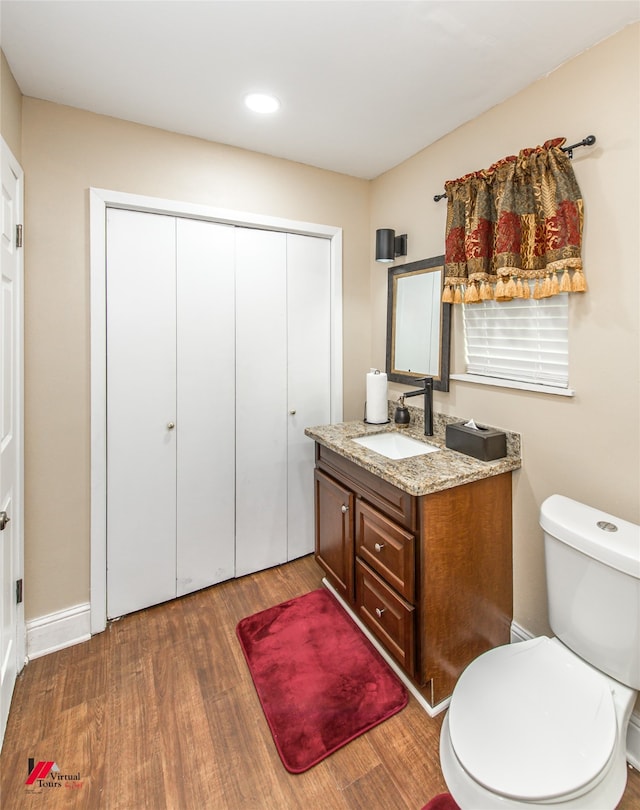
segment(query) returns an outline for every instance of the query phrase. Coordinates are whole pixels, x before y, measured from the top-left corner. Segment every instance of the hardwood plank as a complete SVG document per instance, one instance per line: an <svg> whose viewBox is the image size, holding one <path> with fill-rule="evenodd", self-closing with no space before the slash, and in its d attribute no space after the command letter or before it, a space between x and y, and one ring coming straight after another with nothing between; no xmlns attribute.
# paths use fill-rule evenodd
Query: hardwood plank
<svg viewBox="0 0 640 810"><path fill-rule="evenodd" d="M188 658L197 675L203 700L210 700L232 688L238 681L245 660L238 653L234 622L227 616L226 607L223 603L215 612L207 609L185 612L185 628L189 638Z"/></svg>
<svg viewBox="0 0 640 810"><path fill-rule="evenodd" d="M202 717L202 698L197 673L190 667L183 665L187 658L187 648L183 645L177 645L177 656L166 656L154 662L154 695L159 719L159 744L162 761L162 777L167 807L210 807L218 797L213 782L209 779L211 738L209 730Z"/></svg>
<svg viewBox="0 0 640 810"><path fill-rule="evenodd" d="M292 563L235 580L129 616L110 624L105 632L84 643L31 662L18 678L0 761L0 806L5 810L131 810L388 810L419 810L434 795L446 790L439 765L438 746L442 717L429 718L412 697L404 710L303 774L289 774L280 761L235 634L236 623L245 616L320 586L322 572L310 556ZM81 775L81 787L29 789L26 785L28 757L56 761L62 773ZM630 769L627 789L618 810L635 810L640 804L640 773Z"/></svg>
<svg viewBox="0 0 640 810"><path fill-rule="evenodd" d="M73 678L65 677L65 685L61 697L61 709L67 709L91 701L104 695L107 681L108 661L105 655L105 646L106 642L103 638L103 634L99 634L86 642L67 649L68 656L60 655L58 665L61 671L73 671Z"/></svg>
<svg viewBox="0 0 640 810"><path fill-rule="evenodd" d="M149 658L143 658L134 671L128 671L123 679L119 681L117 663L113 667L106 698L104 749L99 752L101 757L98 777L101 784L104 806L118 810L135 807L152 807L158 810L172 810L166 803L161 777L164 764L156 702L153 698L154 678L152 664ZM122 659L114 654L114 663ZM90 773L94 773L92 762Z"/></svg>
<svg viewBox="0 0 640 810"><path fill-rule="evenodd" d="M377 753L389 772L398 795L403 797L407 807L422 808L434 795L448 791L440 768L439 753L439 743L440 731L444 714L431 719L412 697L405 709L385 723L372 729L367 735L371 745Z"/></svg>
<svg viewBox="0 0 640 810"><path fill-rule="evenodd" d="M277 776L283 768L272 741L256 696L246 684L241 683L214 701L206 701L205 710L216 761L215 770L211 780L217 783L219 807L259 807L264 796L268 796L275 806L286 806L282 789Z"/></svg>
<svg viewBox="0 0 640 810"><path fill-rule="evenodd" d="M392 808L405 807L403 798L396 793L392 778L385 766L382 764L345 788L344 793L350 810L371 810L371 808Z"/></svg>
<svg viewBox="0 0 640 810"><path fill-rule="evenodd" d="M331 773L336 789L344 790L373 771L381 765L380 758L371 744L367 733L350 742L348 747L339 750L326 760L327 768Z"/></svg>

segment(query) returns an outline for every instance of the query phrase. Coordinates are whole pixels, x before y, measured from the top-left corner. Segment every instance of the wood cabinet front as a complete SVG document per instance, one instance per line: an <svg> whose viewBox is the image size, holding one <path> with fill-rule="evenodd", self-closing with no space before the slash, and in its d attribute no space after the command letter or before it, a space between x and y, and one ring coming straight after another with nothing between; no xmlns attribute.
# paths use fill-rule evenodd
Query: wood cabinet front
<svg viewBox="0 0 640 810"><path fill-rule="evenodd" d="M354 600L354 561L353 512L354 494L342 485L319 470L314 471L315 486L316 540L315 559L328 575L331 582L341 596L352 604Z"/></svg>
<svg viewBox="0 0 640 810"><path fill-rule="evenodd" d="M317 445L315 478L316 506L316 559L327 574L327 578L346 603L414 681L430 705L435 706L450 695L460 673L476 656L497 645L509 643L512 614L512 561L511 472L504 473L423 496L413 497L321 445Z"/></svg>

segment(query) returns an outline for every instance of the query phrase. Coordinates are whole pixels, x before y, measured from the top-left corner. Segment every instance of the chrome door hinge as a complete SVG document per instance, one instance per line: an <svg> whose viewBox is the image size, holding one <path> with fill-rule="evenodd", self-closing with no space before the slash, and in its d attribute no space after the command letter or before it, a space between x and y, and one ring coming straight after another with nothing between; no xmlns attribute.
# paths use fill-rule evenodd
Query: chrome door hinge
<svg viewBox="0 0 640 810"><path fill-rule="evenodd" d="M16 604L21 604L23 600L23 579L21 578L16 581Z"/></svg>
<svg viewBox="0 0 640 810"><path fill-rule="evenodd" d="M16 227L16 247L21 248L23 245L23 225L19 223Z"/></svg>

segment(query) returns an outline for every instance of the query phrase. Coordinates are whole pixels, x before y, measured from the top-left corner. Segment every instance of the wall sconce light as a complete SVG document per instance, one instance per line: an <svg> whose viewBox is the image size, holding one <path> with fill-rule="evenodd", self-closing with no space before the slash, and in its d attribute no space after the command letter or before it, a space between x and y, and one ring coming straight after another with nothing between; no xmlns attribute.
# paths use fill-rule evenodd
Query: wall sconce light
<svg viewBox="0 0 640 810"><path fill-rule="evenodd" d="M394 229L378 229L376 232L376 249L375 260L379 262L389 263L394 261L397 256L407 256L407 234L403 234L396 237Z"/></svg>

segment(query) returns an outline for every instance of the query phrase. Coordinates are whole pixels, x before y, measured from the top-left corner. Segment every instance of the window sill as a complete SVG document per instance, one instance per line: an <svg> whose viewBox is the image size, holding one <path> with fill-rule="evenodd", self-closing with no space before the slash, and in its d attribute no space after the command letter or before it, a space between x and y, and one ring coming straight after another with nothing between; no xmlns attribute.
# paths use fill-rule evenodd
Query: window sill
<svg viewBox="0 0 640 810"><path fill-rule="evenodd" d="M568 397L573 397L575 394L575 390L571 388L563 388L538 384L534 384L517 381L464 373L466 374L450 374L450 379L469 383L514 389L546 394Z"/></svg>

